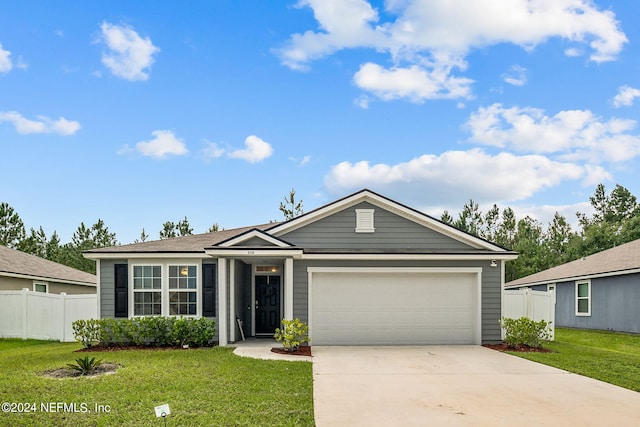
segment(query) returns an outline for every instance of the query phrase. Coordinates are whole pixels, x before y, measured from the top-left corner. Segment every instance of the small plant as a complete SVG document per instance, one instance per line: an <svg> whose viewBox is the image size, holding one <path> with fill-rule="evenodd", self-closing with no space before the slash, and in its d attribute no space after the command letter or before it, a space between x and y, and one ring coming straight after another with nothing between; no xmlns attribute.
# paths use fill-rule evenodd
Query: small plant
<svg viewBox="0 0 640 427"><path fill-rule="evenodd" d="M537 348L542 347L542 341L547 341L550 337L550 332L548 328L551 322L542 320L537 322L526 317L522 317L518 319L506 318L501 318L501 327L505 329L505 341L510 347L514 348L521 345L526 345L530 347Z"/></svg>
<svg viewBox="0 0 640 427"><path fill-rule="evenodd" d="M303 322L298 318L290 320L282 320L282 328L278 328L275 330L274 337L278 342L282 342L283 346L286 351L295 351L302 343L310 341L308 334L309 328L307 324Z"/></svg>
<svg viewBox="0 0 640 427"><path fill-rule="evenodd" d="M79 374L83 376L91 374L99 367L103 360L98 360L94 357L85 356L75 359L75 364L67 364L67 366L75 371L79 372Z"/></svg>

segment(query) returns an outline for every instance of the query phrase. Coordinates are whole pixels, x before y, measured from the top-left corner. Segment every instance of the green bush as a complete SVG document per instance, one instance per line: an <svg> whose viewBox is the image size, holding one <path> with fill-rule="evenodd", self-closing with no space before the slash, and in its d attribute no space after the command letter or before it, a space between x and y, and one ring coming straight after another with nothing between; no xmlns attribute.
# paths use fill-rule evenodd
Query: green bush
<svg viewBox="0 0 640 427"><path fill-rule="evenodd" d="M542 320L537 322L526 317L522 317L518 319L506 318L502 317L501 325L505 330L505 342L511 347L516 347L522 345L526 345L530 347L537 348L542 347L542 341L547 341L550 337L550 333L549 326L551 322Z"/></svg>
<svg viewBox="0 0 640 427"><path fill-rule="evenodd" d="M164 347L168 346L187 345L195 347L212 345L215 334L215 321L204 318L196 319L192 318L160 317L141 317L129 319L113 319L109 318L101 319L78 320L73 323L74 337L87 348L97 345L104 346L159 346Z"/></svg>
<svg viewBox="0 0 640 427"><path fill-rule="evenodd" d="M302 343L310 341L308 334L309 326L298 318L290 320L282 320L282 328L278 328L275 330L274 337L278 342L282 342L284 349L288 351L295 351Z"/></svg>

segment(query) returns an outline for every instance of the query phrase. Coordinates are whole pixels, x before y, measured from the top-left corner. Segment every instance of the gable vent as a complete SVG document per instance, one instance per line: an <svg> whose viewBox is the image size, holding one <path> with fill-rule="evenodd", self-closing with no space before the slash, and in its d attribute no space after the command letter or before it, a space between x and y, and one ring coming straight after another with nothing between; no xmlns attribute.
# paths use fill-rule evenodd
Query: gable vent
<svg viewBox="0 0 640 427"><path fill-rule="evenodd" d="M375 232L374 223L374 209L356 209L356 224L355 233L371 233Z"/></svg>

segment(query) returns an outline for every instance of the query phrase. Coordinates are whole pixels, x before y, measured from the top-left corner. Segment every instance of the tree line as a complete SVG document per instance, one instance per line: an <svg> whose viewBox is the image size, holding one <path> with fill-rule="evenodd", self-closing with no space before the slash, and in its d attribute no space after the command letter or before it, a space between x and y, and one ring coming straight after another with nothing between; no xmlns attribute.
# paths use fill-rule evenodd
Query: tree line
<svg viewBox="0 0 640 427"><path fill-rule="evenodd" d="M70 242L62 243L56 230L48 237L41 225L37 230L31 227L28 233L20 216L7 202L1 202L0 207L0 245L15 249L84 271L95 274L95 262L82 257L82 252L87 250L119 245L116 234L109 231L103 220L99 219L92 225L87 227L82 221L75 231ZM193 230L186 216L177 222L165 221L158 234L159 239L167 239L176 237L192 235ZM293 188L280 204L279 208L285 219L290 219L303 213L302 202L295 199L295 191ZM143 228L139 237L135 239L133 243L146 242L150 237ZM217 222L208 228L207 232L215 232L224 230Z"/></svg>
<svg viewBox="0 0 640 427"><path fill-rule="evenodd" d="M481 211L478 204L472 200L465 204L455 219L447 210L440 216L442 221L459 229L519 253L517 260L507 262L505 280L509 281L640 238L640 208L636 196L619 184L608 194L603 184L599 184L589 200L594 212L591 216L577 211L579 230L573 230L567 218L556 212L551 222L545 225L528 215L518 220L512 208L508 207L501 210L495 205L485 213ZM81 252L92 249L118 245L116 234L109 231L103 220L99 218L91 227L81 223L74 233L70 242L62 244L56 230L48 237L42 227L30 229L28 233L18 213L7 203L0 204L0 244L12 248L91 273L95 273L95 262L84 258ZM162 239L193 235L193 230L186 216L181 221L165 221L157 236ZM297 200L293 188L278 206L286 221L303 214L302 201ZM148 241L149 235L143 230L134 243ZM224 230L215 222L207 232Z"/></svg>
<svg viewBox="0 0 640 427"><path fill-rule="evenodd" d="M603 184L599 184L589 200L594 212L591 216L577 211L578 230L574 230L565 216L555 212L553 219L545 226L537 220L529 216L517 220L514 210L508 207L501 210L495 205L485 213L480 210L478 204L470 200L455 219L446 211L441 216L442 221L459 229L520 253L517 259L506 263L505 281L510 281L635 240L640 238L640 208L636 197L625 187L618 185L608 194Z"/></svg>

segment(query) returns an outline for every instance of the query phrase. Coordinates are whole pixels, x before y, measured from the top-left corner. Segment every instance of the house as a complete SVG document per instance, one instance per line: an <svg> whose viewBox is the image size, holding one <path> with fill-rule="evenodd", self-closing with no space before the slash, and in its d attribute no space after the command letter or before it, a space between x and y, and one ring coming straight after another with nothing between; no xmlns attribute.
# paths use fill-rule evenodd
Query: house
<svg viewBox="0 0 640 427"><path fill-rule="evenodd" d="M534 290L554 290L556 294L555 323L559 327L595 329L640 333L640 312L637 305L640 300L640 239L516 280L505 284L505 289L530 288Z"/></svg>
<svg viewBox="0 0 640 427"><path fill-rule="evenodd" d="M205 316L216 320L219 344L223 346L240 339L239 318L246 336L272 336L282 319L299 318L308 324L313 345L438 344L480 344L500 341L501 298L504 281L504 261L517 258L517 254L454 228L418 211L369 190L362 190L288 221L163 240L90 250L83 254L97 263L100 317L127 317L153 315Z"/></svg>
<svg viewBox="0 0 640 427"><path fill-rule="evenodd" d="M70 294L96 294L96 276L79 270L4 246L0 246L0 291L28 289L37 292L57 294L63 293Z"/></svg>

